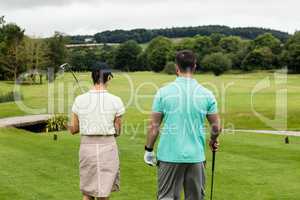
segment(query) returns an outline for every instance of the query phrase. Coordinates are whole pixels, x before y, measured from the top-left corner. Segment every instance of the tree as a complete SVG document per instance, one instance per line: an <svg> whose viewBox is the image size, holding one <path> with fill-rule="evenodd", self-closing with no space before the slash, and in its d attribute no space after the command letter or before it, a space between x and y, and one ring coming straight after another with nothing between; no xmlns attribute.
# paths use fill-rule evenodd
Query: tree
<svg viewBox="0 0 300 200"><path fill-rule="evenodd" d="M165 73L171 75L176 74L176 66L174 62L168 62L165 67L163 71Z"/></svg>
<svg viewBox="0 0 300 200"><path fill-rule="evenodd" d="M116 49L115 60L115 68L120 70L131 71L136 71L140 70L138 61L138 57L142 51L142 49L138 44L138 43L132 40L131 40L122 44Z"/></svg>
<svg viewBox="0 0 300 200"><path fill-rule="evenodd" d="M104 45L99 51L99 57L100 61L107 63L109 66L114 67L115 65L115 56L116 48L113 46L108 45L104 44Z"/></svg>
<svg viewBox="0 0 300 200"><path fill-rule="evenodd" d="M184 39L180 41L180 42L175 45L175 49L178 51L183 50L190 50L194 49L195 45L195 42L193 38L184 38Z"/></svg>
<svg viewBox="0 0 300 200"><path fill-rule="evenodd" d="M69 51L68 56L68 64L69 62L71 66L75 68L73 69L76 71L82 71L86 70L87 66L86 57L87 52L83 49L73 49Z"/></svg>
<svg viewBox="0 0 300 200"><path fill-rule="evenodd" d="M67 50L65 46L66 42L65 36L61 33L57 32L55 32L54 36L50 38L48 38L46 42L47 42L48 50L47 55L49 58L49 67L53 68L54 69L54 73L58 72L59 68L59 66L65 63L66 62L67 54ZM55 79L55 74L54 77Z"/></svg>
<svg viewBox="0 0 300 200"><path fill-rule="evenodd" d="M40 84L42 84L42 80L43 74L40 70L46 70L49 64L49 59L47 55L48 49L48 47L45 41L41 39L32 38L26 37L24 37L23 46L23 50L22 50L25 61L26 69L31 71L30 77L35 84L36 80L36 76L38 75L40 79Z"/></svg>
<svg viewBox="0 0 300 200"><path fill-rule="evenodd" d="M267 47L271 49L272 53L279 55L281 51L281 44L280 40L275 37L270 33L266 33L261 35L260 35L254 40L254 44L255 48L260 48Z"/></svg>
<svg viewBox="0 0 300 200"><path fill-rule="evenodd" d="M235 69L242 69L242 67L241 66L244 59L249 53L252 49L251 48L251 42L250 42L247 40L242 40L240 47L236 52L232 52L227 54L232 61L232 68Z"/></svg>
<svg viewBox="0 0 300 200"><path fill-rule="evenodd" d="M99 62L99 55L97 55L97 49L87 49L86 52L85 56L85 60L84 71L86 71L91 70L91 69L95 62L96 63L98 60Z"/></svg>
<svg viewBox="0 0 300 200"><path fill-rule="evenodd" d="M21 50L22 48L21 47L24 35L24 30L15 24L11 23L7 24L6 25L3 17L1 17L0 30L0 37L1 41L0 46L0 62L1 68L2 74L1 72L2 79L5 78L12 78L17 79L18 75L24 71L24 58Z"/></svg>
<svg viewBox="0 0 300 200"><path fill-rule="evenodd" d="M1 26L6 23L5 22L4 16L1 16L0 19L0 26Z"/></svg>
<svg viewBox="0 0 300 200"><path fill-rule="evenodd" d="M223 34L217 33L213 33L208 37L210 37L212 42L214 46L218 46L220 41L224 36L225 38L225 35Z"/></svg>
<svg viewBox="0 0 300 200"><path fill-rule="evenodd" d="M264 48L257 48L255 49L246 56L242 64L242 69L246 71L249 71L255 69L272 69L273 59L273 55L271 49L267 47L262 47Z"/></svg>
<svg viewBox="0 0 300 200"><path fill-rule="evenodd" d="M86 71L91 70L91 68L94 64L95 63L100 60L100 50L98 49L80 48L78 49L74 49L69 51L68 56L68 61L74 69L76 71Z"/></svg>
<svg viewBox="0 0 300 200"><path fill-rule="evenodd" d="M150 71L151 69L149 67L148 62L147 55L144 51L142 52L138 55L138 56L137 60L139 68L139 71Z"/></svg>
<svg viewBox="0 0 300 200"><path fill-rule="evenodd" d="M284 64L286 64L290 72L295 73L300 73L300 32L296 32L288 41L285 46L282 58L283 58L284 62Z"/></svg>
<svg viewBox="0 0 300 200"><path fill-rule="evenodd" d="M230 58L226 55L222 53L218 52L220 53L215 53L208 55L205 56L201 63L205 69L211 71L217 76L221 75L222 74L226 71L230 69L232 65Z"/></svg>
<svg viewBox="0 0 300 200"><path fill-rule="evenodd" d="M174 38L193 37L197 35L207 36L211 36L213 34L217 34L227 36L238 36L242 38L249 39L255 39L259 35L269 32L281 39L279 40L286 41L290 35L288 33L269 29L257 28L233 28L226 26L212 25L207 26L187 27L177 27L162 29L146 29L122 30L106 31L98 33L93 36L72 36L71 38L74 43L83 42L87 38L94 37L98 43L122 43L129 40L134 40L140 43L146 43L150 41L155 37L162 36L170 38Z"/></svg>
<svg viewBox="0 0 300 200"><path fill-rule="evenodd" d="M240 50L242 45L242 41L240 37L232 36L228 36L230 37L225 37L221 39L219 43L221 48L227 53L236 53Z"/></svg>
<svg viewBox="0 0 300 200"><path fill-rule="evenodd" d="M194 39L195 42L194 47L193 49L197 56L197 58L199 61L203 59L204 56L210 53L213 47L213 44L211 38L207 36L203 36L197 35L199 36L195 36Z"/></svg>
<svg viewBox="0 0 300 200"><path fill-rule="evenodd" d="M164 37L158 37L154 39L150 42L150 43L146 50L148 65L153 71L158 72L162 71L164 67L174 52L173 46L172 42L168 39Z"/></svg>

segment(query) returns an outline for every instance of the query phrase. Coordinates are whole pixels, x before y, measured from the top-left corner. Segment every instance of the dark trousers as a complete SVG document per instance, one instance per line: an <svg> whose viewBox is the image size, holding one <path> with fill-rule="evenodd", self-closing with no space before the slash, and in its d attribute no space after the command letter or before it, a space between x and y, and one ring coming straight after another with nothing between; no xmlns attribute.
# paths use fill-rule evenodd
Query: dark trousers
<svg viewBox="0 0 300 200"><path fill-rule="evenodd" d="M158 200L180 200L180 195L183 188L184 192L185 200L203 200L205 193L205 167L203 162L199 163L191 163L185 164L161 162L161 160L158 165Z"/></svg>

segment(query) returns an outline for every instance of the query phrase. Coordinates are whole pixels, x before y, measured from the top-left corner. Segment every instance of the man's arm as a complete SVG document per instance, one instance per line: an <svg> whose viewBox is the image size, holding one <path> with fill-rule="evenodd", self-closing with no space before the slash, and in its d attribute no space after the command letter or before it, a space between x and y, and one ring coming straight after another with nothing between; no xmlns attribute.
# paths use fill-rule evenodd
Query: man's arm
<svg viewBox="0 0 300 200"><path fill-rule="evenodd" d="M151 166L155 166L156 164L156 159L155 154L153 149L156 141L159 134L159 129L162 122L163 115L162 114L162 113L157 112L153 112L151 116L151 117L148 129L147 140L146 144L145 149L144 159L145 163Z"/></svg>
<svg viewBox="0 0 300 200"><path fill-rule="evenodd" d="M163 116L162 113L154 112L151 115L150 123L149 124L147 138L146 147L150 149L153 149L154 146L157 138L159 134L160 124L161 126Z"/></svg>
<svg viewBox="0 0 300 200"><path fill-rule="evenodd" d="M115 116L114 125L116 133L115 136L117 137L121 135L122 120L122 116L117 116L116 118Z"/></svg>
<svg viewBox="0 0 300 200"><path fill-rule="evenodd" d="M207 119L211 127L211 133L210 146L212 150L213 151L217 151L219 146L218 138L221 132L221 125L220 118L219 114L208 114L207 117Z"/></svg>
<svg viewBox="0 0 300 200"><path fill-rule="evenodd" d="M68 129L72 135L74 135L78 133L79 133L79 120L77 114L73 113L72 114L71 119L71 123L68 127Z"/></svg>

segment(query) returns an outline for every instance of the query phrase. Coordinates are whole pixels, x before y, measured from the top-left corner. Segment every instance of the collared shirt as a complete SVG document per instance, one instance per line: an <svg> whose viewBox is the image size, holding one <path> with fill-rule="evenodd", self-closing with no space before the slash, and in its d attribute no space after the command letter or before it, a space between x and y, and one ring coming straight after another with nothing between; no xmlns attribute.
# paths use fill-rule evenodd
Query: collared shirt
<svg viewBox="0 0 300 200"><path fill-rule="evenodd" d="M163 117L163 127L162 127L157 156L160 161L179 163L194 163L203 162L205 159L205 119L207 115L217 113L217 102L212 92L202 86L194 79L190 78L178 77L175 81L160 89L155 96L152 108L152 111L162 113Z"/></svg>
<svg viewBox="0 0 300 200"><path fill-rule="evenodd" d="M73 113L77 114L79 119L80 129L80 135L114 135L115 133L114 123L115 117L122 116L125 112L125 108L123 103L121 99L116 96L111 94L105 90L90 90L90 91L77 97L73 105L72 110Z"/></svg>

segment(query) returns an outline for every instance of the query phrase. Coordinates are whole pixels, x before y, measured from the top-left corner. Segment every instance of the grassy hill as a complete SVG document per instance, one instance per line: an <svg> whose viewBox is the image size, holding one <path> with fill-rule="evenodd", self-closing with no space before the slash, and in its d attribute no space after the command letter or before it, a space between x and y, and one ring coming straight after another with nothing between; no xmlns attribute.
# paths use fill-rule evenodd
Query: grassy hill
<svg viewBox="0 0 300 200"><path fill-rule="evenodd" d="M122 43L128 40L134 40L140 43L144 43L148 42L154 38L158 36L164 36L170 38L192 37L198 35L208 36L214 33L222 34L226 36L239 36L246 39L255 39L258 35L266 33L271 33L282 41L286 41L290 35L287 32L271 29L255 27L231 27L219 25L202 25L204 26L184 27L178 27L155 29L145 29L141 28L130 30L116 30L99 32L94 35L81 35L69 36L69 43L84 43L91 40L94 40L99 43Z"/></svg>

